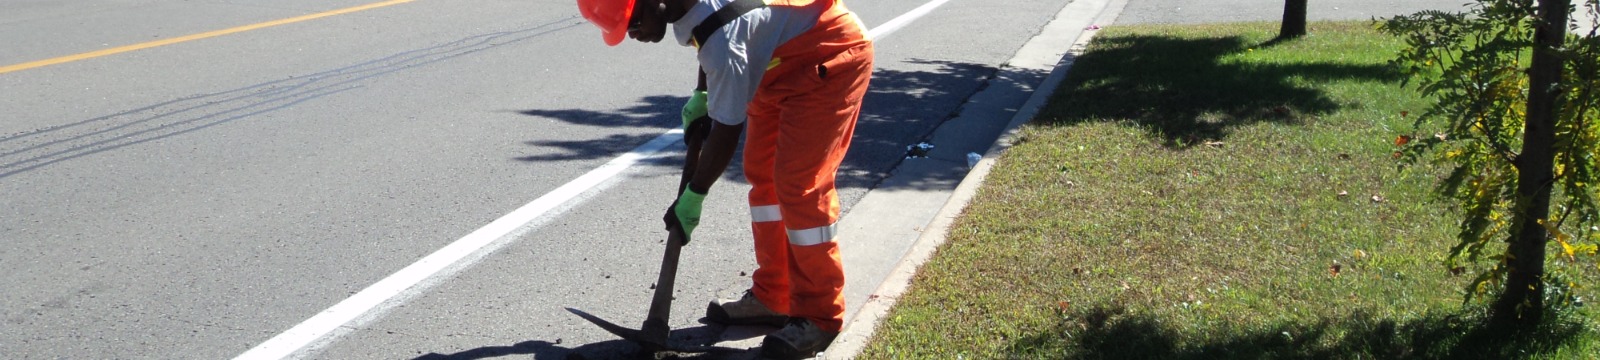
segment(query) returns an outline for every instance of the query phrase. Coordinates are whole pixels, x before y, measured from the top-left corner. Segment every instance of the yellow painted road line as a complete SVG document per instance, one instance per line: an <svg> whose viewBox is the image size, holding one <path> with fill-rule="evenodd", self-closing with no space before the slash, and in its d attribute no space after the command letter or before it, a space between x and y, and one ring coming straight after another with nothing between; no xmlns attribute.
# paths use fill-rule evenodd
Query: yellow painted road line
<svg viewBox="0 0 1600 360"><path fill-rule="evenodd" d="M296 17L277 20L207 32L124 46L36 61L0 67L0 74L76 61L167 45L254 30L269 27L299 22L372 9L410 2L415 0L390 0Z"/></svg>

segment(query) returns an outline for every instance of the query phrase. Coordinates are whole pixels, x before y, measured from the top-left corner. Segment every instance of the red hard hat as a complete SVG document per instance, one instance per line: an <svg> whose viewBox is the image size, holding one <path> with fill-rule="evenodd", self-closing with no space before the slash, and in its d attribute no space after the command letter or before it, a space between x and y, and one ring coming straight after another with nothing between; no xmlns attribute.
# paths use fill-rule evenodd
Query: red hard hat
<svg viewBox="0 0 1600 360"><path fill-rule="evenodd" d="M576 0L582 16L601 29L604 41L607 45L614 46L620 43L626 35L633 8L636 0Z"/></svg>

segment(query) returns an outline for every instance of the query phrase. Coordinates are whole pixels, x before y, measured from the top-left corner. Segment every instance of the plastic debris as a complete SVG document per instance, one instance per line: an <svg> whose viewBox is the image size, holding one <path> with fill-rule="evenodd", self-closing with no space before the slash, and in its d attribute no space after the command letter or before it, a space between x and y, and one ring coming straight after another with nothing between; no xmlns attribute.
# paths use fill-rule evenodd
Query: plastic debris
<svg viewBox="0 0 1600 360"><path fill-rule="evenodd" d="M975 167L982 159L982 155L975 152L969 152L967 155L967 159L968 169L976 168Z"/></svg>
<svg viewBox="0 0 1600 360"><path fill-rule="evenodd" d="M934 149L934 145L924 141L907 147L907 153L906 158L926 158L930 152Z"/></svg>

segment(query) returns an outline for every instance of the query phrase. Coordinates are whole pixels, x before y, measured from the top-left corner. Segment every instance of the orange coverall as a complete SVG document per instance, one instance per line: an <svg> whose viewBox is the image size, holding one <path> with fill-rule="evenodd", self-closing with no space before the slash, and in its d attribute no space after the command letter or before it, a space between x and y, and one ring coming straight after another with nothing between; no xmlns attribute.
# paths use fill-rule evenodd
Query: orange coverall
<svg viewBox="0 0 1600 360"><path fill-rule="evenodd" d="M774 63L764 76L749 107L744 162L746 178L752 186L749 197L758 269L752 274L754 295L773 310L794 317L810 319L825 331L840 332L844 313L842 262L835 236L840 207L835 186L835 175L848 149L873 68L874 49L856 18L839 1L775 0L769 6L827 6L814 27L775 49Z"/></svg>

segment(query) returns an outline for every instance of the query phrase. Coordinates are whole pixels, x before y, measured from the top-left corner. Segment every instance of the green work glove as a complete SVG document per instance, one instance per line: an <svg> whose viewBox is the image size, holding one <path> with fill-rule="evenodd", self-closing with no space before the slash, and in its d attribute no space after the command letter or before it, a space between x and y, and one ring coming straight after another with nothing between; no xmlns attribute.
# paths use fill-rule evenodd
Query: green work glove
<svg viewBox="0 0 1600 360"><path fill-rule="evenodd" d="M703 90L695 90L690 98L683 107L681 112L682 120L682 128L687 131L691 124L697 119L708 116L707 101L707 93Z"/></svg>
<svg viewBox="0 0 1600 360"><path fill-rule="evenodd" d="M682 229L684 236L684 246L689 243L693 230L699 225L702 209L702 205L706 195L686 188L677 200L667 210L664 219L669 231L675 227Z"/></svg>

